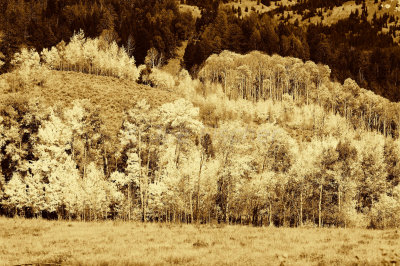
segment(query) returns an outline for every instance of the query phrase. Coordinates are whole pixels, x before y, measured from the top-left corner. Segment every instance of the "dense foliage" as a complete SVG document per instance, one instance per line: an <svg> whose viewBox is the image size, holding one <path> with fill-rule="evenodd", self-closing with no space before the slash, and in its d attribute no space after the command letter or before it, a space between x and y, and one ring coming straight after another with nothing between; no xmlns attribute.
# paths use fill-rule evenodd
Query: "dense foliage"
<svg viewBox="0 0 400 266"><path fill-rule="evenodd" d="M271 54L278 54L282 56L290 56L325 64L331 68L333 78L341 82L348 78L352 78L361 86L387 98L392 101L399 101L400 93L398 87L398 77L400 73L399 62L399 48L393 41L393 35L397 28L393 26L388 33L381 33L382 28L393 18L388 16L376 17L371 21L367 21L368 12L352 13L349 17L331 25L304 23L300 26L298 22L293 24L288 23L288 17L280 20L273 19L272 15L280 10L275 10L268 14L259 15L253 12L248 16L240 18L229 9L220 8L215 12L213 20L202 20L202 25L199 29L199 38L194 38L189 41L184 58L185 67L195 74L203 62L212 54L227 50L242 53L257 50Z"/></svg>
<svg viewBox="0 0 400 266"><path fill-rule="evenodd" d="M305 63L301 60L291 57L270 56L257 52L252 52L246 55L240 55L225 50L222 54L210 56L206 61L204 66L199 73L199 77L204 81L221 84L224 92L229 98L240 98L250 100L254 102L267 99L282 100L285 94L289 94L296 104L315 103L334 113L338 113L349 120L355 128L360 128L368 130L376 130L385 135L399 136L400 122L400 104L391 102L384 98L359 87L355 81L347 78L343 84L330 81L331 71L326 65L317 65L310 60Z"/></svg>
<svg viewBox="0 0 400 266"><path fill-rule="evenodd" d="M218 1L205 1L202 18L195 25L201 37L190 39L184 58L185 63L197 71L198 80L193 80L185 69L174 77L160 69L163 57L172 55L174 48L190 31L191 16L179 14L175 1L107 1L1 1L0 8L9 15L0 19L2 23L17 23L16 30L5 30L5 40L1 44L6 54L17 48L8 45L27 43L43 51L23 48L6 62L11 72L0 76L0 91L5 94L0 109L0 213L4 215L86 220L117 219L151 221L251 223L255 225L300 226L304 224L384 228L400 226L400 105L359 87L350 75L367 87L376 89L395 79L394 86L383 92L385 96L394 97L398 71L396 49L386 35L379 35L370 24L354 15L332 26L333 32L321 25L303 27L277 22L267 15L239 18L229 11L218 9ZM129 82L139 81L162 90L179 91L183 98L153 108L146 100L137 101L125 114L116 136L105 130L99 107L87 100L74 100L72 104L56 103L49 109L38 99L16 97L17 92L42 89L51 69L74 71L117 78ZM29 25L43 15L42 23L49 25L47 29L63 34L59 27L70 29L65 36L56 36L52 47L34 42L45 39L29 36ZM365 45L366 40L354 38L360 30L365 37L377 39L373 47ZM139 20L135 35L129 38L127 29L135 19ZM101 16L108 29L91 28ZM133 54L137 54L146 65L136 67ZM82 31L72 33L75 28L84 28L89 37L85 38ZM262 50L242 55L223 49L241 52ZM331 67L310 60L328 61ZM91 4L93 13L85 14ZM32 7L35 12L29 13L26 7ZM123 49L116 43L127 43ZM74 19L66 21L66 13ZM350 29L350 33L343 37L343 32ZM114 24L117 20L130 23Z"/></svg>
<svg viewBox="0 0 400 266"><path fill-rule="evenodd" d="M152 47L163 53L165 58L170 58L181 41L186 39L193 28L194 22L190 13L179 13L176 1L172 0L159 1L155 0L135 0L131 1L115 0L28 0L30 1L20 0L14 1L0 0L0 9L0 50L8 59L23 46L27 46L40 52L44 48L48 48L55 45L63 40L68 41L73 34L81 29L91 38L102 35L111 41L115 40L121 46L125 46L129 52L129 56L134 56L139 63L143 63L147 51Z"/></svg>
<svg viewBox="0 0 400 266"><path fill-rule="evenodd" d="M199 73L202 82L194 81L184 71L172 82L160 69L154 68L152 72L153 87L183 90L187 99L179 99L153 109L144 99L126 111L118 136L109 136L103 129L99 108L86 100L75 100L72 105L58 104L51 108L44 108L39 99L15 99L11 92L8 101L3 104L0 117L1 213L10 216L15 215L64 219L94 220L116 218L131 220L151 221L251 223L255 225L300 226L305 224L368 227L399 227L400 208L400 141L391 136L394 129L388 126L388 117L372 105L363 107L354 99L345 96L353 91L387 108L387 100L362 90L350 79L343 85L330 82L328 67L292 58L265 55L257 52L244 56L228 52L210 57ZM16 71L7 75L17 75L20 67L28 77L35 73L37 67L46 68L46 64L18 64L16 59ZM330 92L334 87L338 102L332 102ZM34 82L20 85L32 88L43 84ZM84 63L72 67L79 70ZM398 110L398 106L393 104L393 110ZM30 54L25 50L19 54Z"/></svg>

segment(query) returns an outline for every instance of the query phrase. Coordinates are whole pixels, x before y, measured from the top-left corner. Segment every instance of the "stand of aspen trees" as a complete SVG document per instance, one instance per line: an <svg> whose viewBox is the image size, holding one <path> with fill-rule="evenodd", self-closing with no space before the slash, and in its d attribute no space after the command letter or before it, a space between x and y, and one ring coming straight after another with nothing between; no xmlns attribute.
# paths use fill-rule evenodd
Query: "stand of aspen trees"
<svg viewBox="0 0 400 266"><path fill-rule="evenodd" d="M360 88L350 79L342 85L329 80L329 68L291 58L264 55L256 51L243 56L226 51L209 58L199 73L200 82L192 80L185 71L167 85L181 91L186 97L164 104L157 108L142 99L126 111L124 121L117 136L109 136L103 131L98 109L89 100L77 100L69 107L55 106L49 109L42 108L40 102L29 100L25 102L12 101L0 111L0 210L2 215L86 220L116 219L167 222L204 223L217 222L262 225L289 226L313 225L317 226L400 227L400 142L398 138L399 106ZM134 81L140 76L133 59L126 57L122 48L85 38L79 32L66 47L43 50L41 59L34 51L24 50L15 57L15 71L6 75L16 75L15 80L27 79L20 86L41 86L41 82L33 81L32 73L50 68L113 76ZM95 52L104 53L109 60L106 66L99 61ZM121 57L126 64L119 65ZM25 56L33 60L18 59Z"/></svg>

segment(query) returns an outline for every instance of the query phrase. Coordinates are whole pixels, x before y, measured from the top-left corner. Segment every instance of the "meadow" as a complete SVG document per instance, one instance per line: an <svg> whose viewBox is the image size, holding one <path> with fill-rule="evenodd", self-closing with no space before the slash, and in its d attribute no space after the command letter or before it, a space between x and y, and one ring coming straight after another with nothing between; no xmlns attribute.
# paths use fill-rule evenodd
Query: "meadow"
<svg viewBox="0 0 400 266"><path fill-rule="evenodd" d="M32 264L39 265L194 265L400 265L400 232L396 230L380 230L329 228L291 228L257 227L229 225L196 225L113 221L95 222L78 222L38 220L0 218L0 265Z"/></svg>

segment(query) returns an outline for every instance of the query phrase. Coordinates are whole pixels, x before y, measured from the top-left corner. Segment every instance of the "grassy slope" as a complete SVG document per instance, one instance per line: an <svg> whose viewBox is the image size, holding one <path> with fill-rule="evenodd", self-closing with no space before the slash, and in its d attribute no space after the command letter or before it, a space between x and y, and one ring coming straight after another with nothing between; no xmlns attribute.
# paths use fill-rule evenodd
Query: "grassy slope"
<svg viewBox="0 0 400 266"><path fill-rule="evenodd" d="M176 93L138 84L133 82L110 77L90 75L86 74L73 72L51 71L46 84L42 87L37 87L29 91L21 94L29 94L29 98L37 97L48 106L52 106L58 103L65 105L69 105L74 99L88 99L94 104L99 106L100 110L100 114L107 131L111 136L115 136L116 132L120 129L124 112L133 106L135 102L141 99L146 99L151 106L158 106L164 103L172 101L179 97ZM0 87L0 103L8 100L9 94L4 94ZM20 95L16 93L15 97L18 98Z"/></svg>
<svg viewBox="0 0 400 266"><path fill-rule="evenodd" d="M324 18L322 21L320 16L315 16L310 18L310 23L316 24L321 22L325 25L331 25L338 22L340 20L345 19L349 17L351 12L355 12L356 9L358 9L361 15L361 9L362 5L356 5L354 1L348 1L341 6L335 7L331 10L327 10L322 12ZM398 0L384 0L374 4L374 0L367 0L366 4L368 11L368 20L371 21L375 12L376 12L378 18L386 13L395 17L400 18L400 11L396 11L396 4ZM285 14L277 14L276 17L281 18L286 17L288 13L291 15L290 22L293 23L297 20L302 24L309 24L308 19L303 21L302 20L301 15L292 13L294 11L285 11ZM388 24L388 28L382 28L382 32L387 33L390 26L397 25L393 22ZM398 36L394 38L395 43L400 41L400 37ZM379 5L383 5L383 9L379 10ZM389 8L386 8L386 4L390 6ZM399 36L400 33L398 32L397 33Z"/></svg>
<svg viewBox="0 0 400 266"><path fill-rule="evenodd" d="M233 5L236 8L241 7L242 12L242 16L246 16L252 13L253 12L257 12L261 14L264 13L268 12L275 9L280 5L286 6L293 5L296 3L295 1L285 0L275 2L271 2L271 5L269 6L268 7L262 4L257 5L257 0L241 0L241 4L238 0L238 2L233 2L233 1L222 5L231 9ZM248 7L248 12L244 12L246 7ZM250 10L253 6L255 10L255 11Z"/></svg>
<svg viewBox="0 0 400 266"><path fill-rule="evenodd" d="M392 261L400 262L400 235L398 231L376 231L356 229L266 228L258 228L243 226L203 226L164 224L147 224L111 221L94 223L14 219L0 218L0 228L8 228L0 231L0 265L31 263L55 263L89 265L163 265L167 264L214 265L277 265L282 262L288 265L374 265Z"/></svg>
<svg viewBox="0 0 400 266"><path fill-rule="evenodd" d="M332 8L334 10L327 10L322 12L324 19L322 20L320 16L315 16L310 18L310 23L308 19L303 21L301 15L296 14L292 11L288 11L274 15L279 20L283 20L289 13L291 17L288 21L293 24L297 19L300 24L305 24L312 23L316 24L321 22L325 25L331 25L338 22L338 21L349 17L351 12L354 12L357 8L361 14L361 5L356 5L354 0L346 2L341 6ZM378 17L386 13L395 17L400 18L400 11L396 11L396 4L399 0L382 0L375 4L373 0L367 0L366 3L368 11L368 20L372 20L375 11ZM257 6L257 1L253 0L242 0L240 4L233 1L223 5L229 8L235 6L236 8L241 7L243 16L247 16L253 12L250 8L254 7L256 12L263 13L271 11L278 7L275 2L271 2L271 6L267 7L261 4ZM276 3L285 6L290 6L296 4L296 1L283 0ZM388 27L380 30L385 33L388 32L390 26L395 25L395 21L391 23L388 23ZM400 36L393 38L395 42L400 42ZM383 9L379 10L378 7L379 5L383 5ZM246 5L248 8L248 12L245 12ZM386 9L386 5L390 5L390 7ZM400 35L399 31L396 35Z"/></svg>

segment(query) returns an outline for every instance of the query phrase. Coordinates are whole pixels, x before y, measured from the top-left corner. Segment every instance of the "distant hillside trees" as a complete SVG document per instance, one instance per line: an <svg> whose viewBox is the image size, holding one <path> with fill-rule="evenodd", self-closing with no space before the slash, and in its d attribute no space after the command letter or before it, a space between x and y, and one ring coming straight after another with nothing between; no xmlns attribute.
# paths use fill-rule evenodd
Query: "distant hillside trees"
<svg viewBox="0 0 400 266"><path fill-rule="evenodd" d="M152 47L163 53L167 59L174 55L175 48L180 45L181 41L188 38L194 27L195 22L190 13L180 13L175 0L158 1L154 0L149 1L137 0L131 1L113 0L97 1L93 0L87 1L68 0L56 1L50 0L28 1L14 1L0 0L0 11L2 15L0 19L0 27L3 33L3 40L0 44L0 52L9 58L23 46L34 48L40 52L44 48L49 48L62 41L68 41L74 33L81 29L91 38L95 38L101 35L106 36L109 42L116 41L119 46L129 47L130 56L134 56L139 63L143 63L147 51ZM9 59L7 63L4 70L9 69Z"/></svg>
<svg viewBox="0 0 400 266"><path fill-rule="evenodd" d="M213 19L203 26L199 31L198 38L194 38L189 41L184 57L184 62L187 69L196 74L200 67L209 56L215 53L220 53L223 49L243 54L254 50L258 50L272 55L276 53L282 56L290 56L305 60L309 60L328 65L332 71L332 77L343 83L348 77L354 80L361 86L387 98L392 101L399 101L398 79L399 73L398 47L393 43L391 33L387 34L379 32L389 18L388 16L379 18L369 22L365 19L361 19L359 15L352 14L349 18L343 19L332 25L314 24L299 25L276 21L271 17L274 13L258 15L252 14L240 20L230 9L220 8ZM320 1L323 5L340 4L340 1L336 3ZM371 39L375 40L372 44Z"/></svg>
<svg viewBox="0 0 400 266"><path fill-rule="evenodd" d="M62 42L50 49L44 49L41 54L45 65L52 69L61 70L71 70L86 73L99 75L114 76L122 79L137 80L139 76L139 73L136 67L134 58L129 56L125 48L123 47L118 47L117 43L114 41L109 42L103 37L91 39L92 38L85 38L83 31L79 31L71 37L70 43L66 44Z"/></svg>
<svg viewBox="0 0 400 266"><path fill-rule="evenodd" d="M253 13L240 20L228 10L220 9L214 21L205 26L204 30L198 40L195 39L188 43L184 58L184 63L189 70L196 66L200 66L211 54L220 52L223 50L228 50L242 53L253 50L257 50L272 54L281 52L286 56L296 56L302 59L308 59L309 55L306 36L301 29L289 32L286 28L277 24L272 18L267 15L258 16L257 14ZM281 49L281 42L280 38L284 38L286 42L290 41L290 43L283 43ZM292 45L291 49L283 45Z"/></svg>
<svg viewBox="0 0 400 266"><path fill-rule="evenodd" d="M241 98L254 101L259 101L269 99L282 101L285 94L289 94L294 101L307 104L311 102L319 104L329 111L340 114L351 121L356 127L361 126L369 130L375 129L386 135L399 136L399 115L400 107L398 103L391 103L386 99L361 88L352 79L347 79L343 85L330 81L330 70L328 66L317 65L311 61L304 63L299 59L287 57L271 56L257 52L253 52L246 55L240 55L228 51L224 51L218 55L213 55L208 58L198 75L202 81L221 84L223 92L230 98L236 99Z"/></svg>

